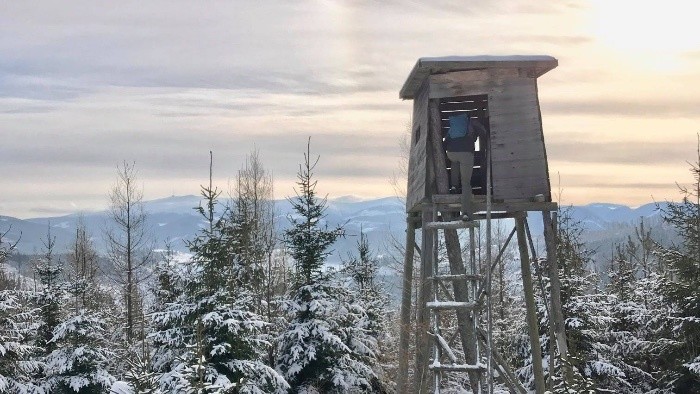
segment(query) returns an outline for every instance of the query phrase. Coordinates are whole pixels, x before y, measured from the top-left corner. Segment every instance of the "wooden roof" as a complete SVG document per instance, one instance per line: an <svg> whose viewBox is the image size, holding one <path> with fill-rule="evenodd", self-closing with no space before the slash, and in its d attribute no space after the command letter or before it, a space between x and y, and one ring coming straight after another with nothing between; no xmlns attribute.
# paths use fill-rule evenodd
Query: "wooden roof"
<svg viewBox="0 0 700 394"><path fill-rule="evenodd" d="M414 99L416 93L428 76L432 74L438 74L451 72L495 68L518 68L530 70L537 78L558 65L558 61L555 57L540 55L542 56L463 56L429 57L420 58L417 62L403 86L400 92L400 99Z"/></svg>

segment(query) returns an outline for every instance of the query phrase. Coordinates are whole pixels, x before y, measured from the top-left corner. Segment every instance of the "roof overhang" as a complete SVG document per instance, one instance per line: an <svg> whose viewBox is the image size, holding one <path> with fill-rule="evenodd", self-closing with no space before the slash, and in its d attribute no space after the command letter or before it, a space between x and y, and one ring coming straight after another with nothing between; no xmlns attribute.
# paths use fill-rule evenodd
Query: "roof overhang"
<svg viewBox="0 0 700 394"><path fill-rule="evenodd" d="M425 80L430 75L461 71L506 68L515 68L528 70L536 78L558 66L558 60L554 57L542 55L532 56L487 56L463 56L429 57L420 58L417 62L403 86L400 92L400 99L413 99Z"/></svg>

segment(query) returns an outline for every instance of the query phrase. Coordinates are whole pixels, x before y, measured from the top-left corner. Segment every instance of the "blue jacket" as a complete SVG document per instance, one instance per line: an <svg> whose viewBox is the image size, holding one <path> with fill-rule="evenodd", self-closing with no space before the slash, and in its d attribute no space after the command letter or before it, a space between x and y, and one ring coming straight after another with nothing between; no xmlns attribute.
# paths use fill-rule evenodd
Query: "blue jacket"
<svg viewBox="0 0 700 394"><path fill-rule="evenodd" d="M475 120L471 119L466 114L450 115L449 120L450 124L449 129L445 136L444 145L445 150L449 152L475 152L475 143L478 137L482 137L482 144L485 144L486 131L482 125Z"/></svg>

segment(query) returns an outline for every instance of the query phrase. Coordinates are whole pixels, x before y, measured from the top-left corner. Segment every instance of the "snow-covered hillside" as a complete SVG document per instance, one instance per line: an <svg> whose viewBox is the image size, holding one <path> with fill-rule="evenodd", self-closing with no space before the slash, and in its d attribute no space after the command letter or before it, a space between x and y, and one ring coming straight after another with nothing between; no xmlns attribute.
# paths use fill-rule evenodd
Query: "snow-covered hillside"
<svg viewBox="0 0 700 394"><path fill-rule="evenodd" d="M368 200L350 196L328 200L327 221L329 225L343 225L347 234L334 245L334 253L329 259L332 264L356 250L357 237L363 230L367 235L372 249L379 253L385 253L392 239L403 242L405 227L404 203L395 196ZM592 242L609 241L619 238L624 239L633 225L643 218L650 224L658 223L659 210L653 203L634 208L616 204L595 203L586 205L570 207L571 216L584 227L586 240ZM194 208L200 204L200 196L191 195L187 196L174 196L145 202L145 208L149 215L149 224L156 241L156 247L162 247L168 240L176 250L185 251L185 240L191 239L203 222ZM42 243L50 224L52 236L56 236L57 250L66 249L73 236L79 216L77 213L65 216L36 218L23 220L10 217L0 217L0 230L11 229L7 236L8 241L20 239L18 250L23 253L33 253L42 250ZM82 213L82 217L98 248L103 248L103 230L108 223L106 211ZM276 204L278 225L281 231L288 226L291 207L288 200L277 200ZM540 213L532 212L528 218L533 234L542 234L542 221Z"/></svg>
<svg viewBox="0 0 700 394"><path fill-rule="evenodd" d="M335 252L330 260L336 260L354 249L360 231L364 231L375 249L383 247L383 242L393 236L403 239L402 235L405 228L404 204L398 199L394 197L364 200L353 197L343 197L328 201L327 220L330 226L342 224L346 231L346 237L342 239L334 246ZM20 240L17 250L23 253L33 253L42 250L42 239L46 238L47 231L50 225L52 237L56 237L56 250L66 249L73 237L77 222L81 216L98 248L103 248L103 230L109 223L106 211L101 211L55 217L32 218L23 220L10 217L0 217L0 230L11 229L7 236L8 241ZM156 241L156 247L162 247L168 240L176 250L185 250L185 241L191 239L203 223L201 218L195 209L200 203L199 195L169 197L145 202L149 225ZM281 231L289 225L288 217L291 213L291 204L286 200L276 200L277 223Z"/></svg>

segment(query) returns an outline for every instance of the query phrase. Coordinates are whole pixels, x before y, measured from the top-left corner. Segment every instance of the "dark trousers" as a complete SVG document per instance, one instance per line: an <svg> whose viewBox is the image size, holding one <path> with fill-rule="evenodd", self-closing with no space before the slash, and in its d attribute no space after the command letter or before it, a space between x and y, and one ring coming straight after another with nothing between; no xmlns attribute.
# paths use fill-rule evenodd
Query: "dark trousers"
<svg viewBox="0 0 700 394"><path fill-rule="evenodd" d="M474 162L474 152L449 152L448 150L447 155L452 164L451 177L451 184L456 187L459 183L462 187L461 200L461 210L463 215L470 215L473 213L472 202L472 195L471 180Z"/></svg>

